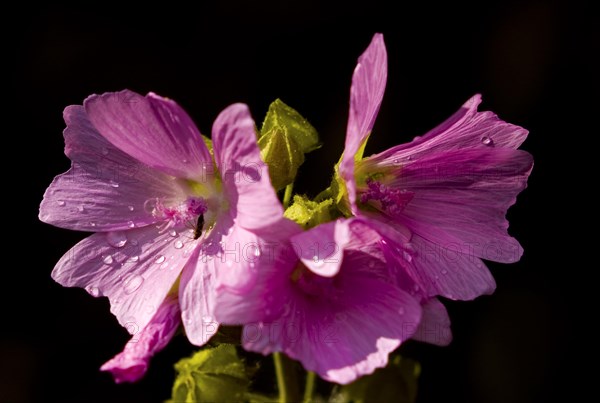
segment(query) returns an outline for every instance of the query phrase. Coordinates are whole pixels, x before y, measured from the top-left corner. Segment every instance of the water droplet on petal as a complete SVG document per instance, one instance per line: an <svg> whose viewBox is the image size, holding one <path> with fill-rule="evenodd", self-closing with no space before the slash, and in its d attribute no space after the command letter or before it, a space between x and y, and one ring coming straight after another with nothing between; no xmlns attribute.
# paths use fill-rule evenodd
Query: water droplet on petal
<svg viewBox="0 0 600 403"><path fill-rule="evenodd" d="M177 232L174 230L172 230L169 232L170 236L175 237L177 236Z"/></svg>
<svg viewBox="0 0 600 403"><path fill-rule="evenodd" d="M102 259L105 264L109 265L113 263L113 259L111 255L106 255L105 257L104 255Z"/></svg>
<svg viewBox="0 0 600 403"><path fill-rule="evenodd" d="M126 260L129 262L138 262L139 260L139 256L135 255L130 257Z"/></svg>
<svg viewBox="0 0 600 403"><path fill-rule="evenodd" d="M109 181L110 186L114 188L118 188L119 186L119 185L116 181L112 180Z"/></svg>
<svg viewBox="0 0 600 403"><path fill-rule="evenodd" d="M204 315L203 317L202 315L202 321L205 323L209 323L213 321L212 317L208 315Z"/></svg>
<svg viewBox="0 0 600 403"><path fill-rule="evenodd" d="M256 247L254 253L255 256L258 257L261 255L261 252L259 247Z"/></svg>
<svg viewBox="0 0 600 403"><path fill-rule="evenodd" d="M166 259L167 258L163 255L159 255L155 260L154 262L157 264L159 264L163 263Z"/></svg>
<svg viewBox="0 0 600 403"><path fill-rule="evenodd" d="M175 250L176 249L181 249L184 245L182 241L178 240L174 243Z"/></svg>
<svg viewBox="0 0 600 403"><path fill-rule="evenodd" d="M116 248L121 248L125 246L127 242L127 237L125 233L124 232L116 231L111 231L113 232L108 232L106 235L107 241L110 245Z"/></svg>
<svg viewBox="0 0 600 403"><path fill-rule="evenodd" d="M129 228L135 228L135 223L132 221L130 221L127 223Z"/></svg>
<svg viewBox="0 0 600 403"><path fill-rule="evenodd" d="M487 136L483 136L485 137L482 137L481 142L485 145L489 145L489 146L493 145L493 140L489 137Z"/></svg>
<svg viewBox="0 0 600 403"><path fill-rule="evenodd" d="M95 227L96 225L96 223L92 221L90 222L90 226Z"/></svg>
<svg viewBox="0 0 600 403"><path fill-rule="evenodd" d="M85 211L85 207L84 205L80 205L79 207L78 205L78 210L79 212L83 212Z"/></svg>
<svg viewBox="0 0 600 403"><path fill-rule="evenodd" d="M226 263L227 267L231 268L233 265L233 261L231 260L227 260Z"/></svg>
<svg viewBox="0 0 600 403"><path fill-rule="evenodd" d="M145 279L141 276L137 274L132 274L128 276L123 280L123 282L124 290L126 294L130 294L134 292L139 289L142 284L144 280Z"/></svg>
<svg viewBox="0 0 600 403"><path fill-rule="evenodd" d="M405 251L403 251L403 256L406 261L410 263L412 260L412 256L408 253Z"/></svg>
<svg viewBox="0 0 600 403"><path fill-rule="evenodd" d="M64 207L66 203L64 202L66 201L60 200L59 200L58 199L57 204L62 207L63 205Z"/></svg>
<svg viewBox="0 0 600 403"><path fill-rule="evenodd" d="M132 239L129 241L131 245L136 246L138 245L138 241L136 239Z"/></svg>
<svg viewBox="0 0 600 403"><path fill-rule="evenodd" d="M98 287L92 286L88 286L87 288L86 286L86 291L93 297L97 297L100 295L100 291Z"/></svg>
<svg viewBox="0 0 600 403"><path fill-rule="evenodd" d="M449 272L445 269L444 269L440 271L442 272L441 273L445 275Z"/></svg>
<svg viewBox="0 0 600 403"><path fill-rule="evenodd" d="M187 165L188 161L187 159L183 159L182 161L185 165L186 163Z"/></svg>
<svg viewBox="0 0 600 403"><path fill-rule="evenodd" d="M134 206L130 205L129 204L128 209L129 211L133 211L134 210Z"/></svg>

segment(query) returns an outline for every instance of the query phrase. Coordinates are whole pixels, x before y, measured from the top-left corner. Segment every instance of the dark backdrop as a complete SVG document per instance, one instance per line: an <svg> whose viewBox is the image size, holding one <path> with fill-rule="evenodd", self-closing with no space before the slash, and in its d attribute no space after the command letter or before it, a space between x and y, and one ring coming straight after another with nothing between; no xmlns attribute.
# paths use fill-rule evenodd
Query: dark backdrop
<svg viewBox="0 0 600 403"><path fill-rule="evenodd" d="M511 265L490 265L499 285L496 294L467 303L446 302L453 321L454 340L450 347L441 348L409 342L401 350L423 364L418 402L521 402L574 401L584 382L572 360L574 342L590 339L573 313L579 305L579 287L568 228L571 185L564 173L582 168L575 152L582 146L578 136L591 135L583 112L593 99L590 55L598 54L591 10L574 2L497 2L473 5L398 5L395 10L372 1L330 7L317 1L287 2L226 2L190 9L167 3L127 8L100 3L88 8L26 5L21 11L4 14L5 63L9 68L3 113L4 162L3 223L9 241L4 244L0 346L0 401L48 401L105 402L160 401L170 396L174 361L193 350L182 335L154 359L145 380L133 385L115 385L108 374L98 372L98 367L121 349L128 337L109 312L107 300L90 298L82 289L65 289L51 281L50 272L61 255L85 234L53 228L37 221L37 207L52 177L68 169L69 161L63 154L62 109L69 104L80 104L87 95L128 88L143 93L151 91L177 100L190 114L205 135L219 111L232 102L246 102L260 123L270 102L278 97L301 112L319 131L325 146L308 157L299 177L298 190L314 195L329 183L332 166L342 152L351 76L356 60L375 32L384 32L389 55L389 78L386 96L367 152L377 152L423 133L450 115L475 92L483 93L483 109L492 110L505 120L529 128L530 136L522 147L534 154L536 165L528 186L509 213L510 231L526 248L521 262Z"/></svg>

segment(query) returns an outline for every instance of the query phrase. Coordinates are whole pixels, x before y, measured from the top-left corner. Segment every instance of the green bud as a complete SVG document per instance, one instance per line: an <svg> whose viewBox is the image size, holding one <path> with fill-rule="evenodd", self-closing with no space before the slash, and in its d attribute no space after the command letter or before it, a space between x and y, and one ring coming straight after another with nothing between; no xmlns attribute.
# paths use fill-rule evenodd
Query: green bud
<svg viewBox="0 0 600 403"><path fill-rule="evenodd" d="M327 222L332 220L332 216L330 210L333 205L333 199L326 199L320 202L311 201L306 196L294 195L293 203L284 213L285 217L294 221L306 229L311 228L321 223Z"/></svg>
<svg viewBox="0 0 600 403"><path fill-rule="evenodd" d="M294 109L277 99L270 106L262 126L258 142L262 158L269 167L272 185L277 191L294 182L299 166L304 162L304 154L320 147L316 129Z"/></svg>

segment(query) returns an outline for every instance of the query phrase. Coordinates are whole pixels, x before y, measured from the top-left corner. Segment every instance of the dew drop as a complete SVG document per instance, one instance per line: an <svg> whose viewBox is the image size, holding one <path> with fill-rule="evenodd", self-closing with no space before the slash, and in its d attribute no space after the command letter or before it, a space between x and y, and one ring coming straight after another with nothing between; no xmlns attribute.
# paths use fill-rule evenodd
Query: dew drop
<svg viewBox="0 0 600 403"><path fill-rule="evenodd" d="M403 256L406 261L410 263L412 261L412 257L408 252L404 251L403 251Z"/></svg>
<svg viewBox="0 0 600 403"><path fill-rule="evenodd" d="M112 180L109 181L110 186L114 188L118 188L119 186L119 185L116 181Z"/></svg>
<svg viewBox="0 0 600 403"><path fill-rule="evenodd" d="M126 294L130 294L134 292L139 289L142 284L144 280L145 279L141 276L137 274L132 274L128 276L123 280L123 282L124 290Z"/></svg>
<svg viewBox="0 0 600 403"><path fill-rule="evenodd" d="M138 262L139 260L139 256L135 255L130 257L126 260L129 262Z"/></svg>
<svg viewBox="0 0 600 403"><path fill-rule="evenodd" d="M202 315L202 321L205 323L209 323L213 321L212 317L208 315L204 315L203 317Z"/></svg>
<svg viewBox="0 0 600 403"><path fill-rule="evenodd" d="M78 205L78 210L79 212L83 212L85 211L85 207L84 205L80 205L79 207Z"/></svg>
<svg viewBox="0 0 600 403"><path fill-rule="evenodd" d="M129 212L130 211L134 211L134 206L130 205L128 207Z"/></svg>
<svg viewBox="0 0 600 403"><path fill-rule="evenodd" d="M60 200L59 200L58 199L57 204L62 207L63 205L64 207L66 203L64 202L66 201Z"/></svg>
<svg viewBox="0 0 600 403"><path fill-rule="evenodd" d="M88 286L87 288L86 286L86 291L93 297L97 297L100 295L100 291L98 287L92 286Z"/></svg>
<svg viewBox="0 0 600 403"><path fill-rule="evenodd" d="M487 136L483 136L485 137L482 137L481 141L484 145L488 145L489 146L493 145L493 140L489 137Z"/></svg>
<svg viewBox="0 0 600 403"><path fill-rule="evenodd" d="M445 275L449 272L445 269L444 269L440 271L442 272L441 273L444 275Z"/></svg>
<svg viewBox="0 0 600 403"><path fill-rule="evenodd" d="M175 237L177 236L177 232L174 230L172 230L169 232L170 236Z"/></svg>
<svg viewBox="0 0 600 403"><path fill-rule="evenodd" d="M159 255L155 260L154 262L157 264L162 264L166 259L164 255Z"/></svg>
<svg viewBox="0 0 600 403"><path fill-rule="evenodd" d="M127 242L127 237L125 233L124 232L116 231L111 231L113 232L108 232L106 235L107 242L113 247L117 248L121 248L125 246Z"/></svg>
<svg viewBox="0 0 600 403"><path fill-rule="evenodd" d="M231 268L233 265L233 261L231 260L227 260L226 263L227 267Z"/></svg>
<svg viewBox="0 0 600 403"><path fill-rule="evenodd" d="M130 242L131 245L136 246L138 245L138 241L135 239L131 239Z"/></svg>
<svg viewBox="0 0 600 403"><path fill-rule="evenodd" d="M261 255L261 252L259 248L257 247L256 246L254 253L255 256L258 257Z"/></svg>
<svg viewBox="0 0 600 403"><path fill-rule="evenodd" d="M178 240L177 240L174 245L174 248L177 249L181 249L184 245L182 241Z"/></svg>
<svg viewBox="0 0 600 403"><path fill-rule="evenodd" d="M187 159L183 159L182 161L185 165L186 163L187 165L188 161Z"/></svg>
<svg viewBox="0 0 600 403"><path fill-rule="evenodd" d="M135 223L132 221L130 221L127 223L129 228L135 228Z"/></svg>
<svg viewBox="0 0 600 403"><path fill-rule="evenodd" d="M114 260L113 259L111 255L105 255L107 256L103 256L103 262L108 265L112 264Z"/></svg>

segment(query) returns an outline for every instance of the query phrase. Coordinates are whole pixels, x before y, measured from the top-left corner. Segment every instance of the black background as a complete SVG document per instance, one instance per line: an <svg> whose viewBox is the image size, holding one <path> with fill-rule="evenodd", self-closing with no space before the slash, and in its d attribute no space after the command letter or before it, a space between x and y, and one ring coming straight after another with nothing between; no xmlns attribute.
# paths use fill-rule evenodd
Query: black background
<svg viewBox="0 0 600 403"><path fill-rule="evenodd" d="M49 274L58 258L85 235L56 228L37 222L38 205L52 177L67 170L70 162L63 154L62 109L69 104L80 104L87 95L128 88L141 93L152 91L175 100L187 110L205 135L219 111L233 102L246 102L260 123L270 102L278 97L301 112L319 131L325 146L309 156L301 171L297 190L314 195L329 184L331 170L343 148L350 80L356 60L376 32L384 32L389 56L389 79L383 105L366 154L412 139L445 119L474 93L483 93L482 109L495 111L501 118L531 130L523 148L534 155L536 164L528 186L509 213L510 231L526 249L521 262L511 265L489 264L498 284L496 294L470 302L446 302L453 321L454 342L446 349L409 342L400 351L423 364L418 402L521 402L576 401L584 385L574 345L594 341L592 329L574 313L582 308L580 267L572 256L582 251L573 247L584 235L572 235L567 225L573 221L571 199L583 166L578 156L586 137L594 134L584 120L594 98L591 57L598 52L591 10L580 3L536 2L496 2L474 5L397 5L394 9L369 1L332 6L315 1L295 2L226 2L190 9L168 3L127 8L100 3L92 7L29 7L4 15L6 64L8 68L3 121L5 189L3 193L5 237L0 344L0 401L52 401L103 402L161 401L170 396L174 362L194 350L181 335L153 360L146 378L134 385L117 385L97 367L121 350L128 337L109 312L107 300L91 298L84 290L63 288L52 281Z"/></svg>

